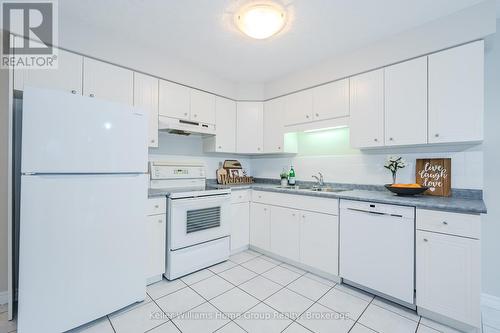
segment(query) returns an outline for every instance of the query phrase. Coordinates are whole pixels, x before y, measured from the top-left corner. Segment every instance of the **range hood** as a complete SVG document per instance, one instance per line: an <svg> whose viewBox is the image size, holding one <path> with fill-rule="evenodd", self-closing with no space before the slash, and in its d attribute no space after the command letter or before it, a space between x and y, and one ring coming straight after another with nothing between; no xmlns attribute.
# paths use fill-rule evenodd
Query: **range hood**
<svg viewBox="0 0 500 333"><path fill-rule="evenodd" d="M215 125L197 122L195 122L162 116L160 114L159 119L159 130L169 133L181 135L201 134L210 135L215 135Z"/></svg>

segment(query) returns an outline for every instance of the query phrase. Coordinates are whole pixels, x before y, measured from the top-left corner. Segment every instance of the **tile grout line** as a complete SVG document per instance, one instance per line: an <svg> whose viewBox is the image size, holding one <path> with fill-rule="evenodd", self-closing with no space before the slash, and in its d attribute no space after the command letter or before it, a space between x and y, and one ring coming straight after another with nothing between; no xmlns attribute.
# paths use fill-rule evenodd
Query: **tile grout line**
<svg viewBox="0 0 500 333"><path fill-rule="evenodd" d="M375 332L379 332L369 327L364 325L360 322L358 321L360 320L366 311L372 303L374 301L375 297L372 297L371 301L370 301L360 315L359 315L354 324L348 332L349 333L356 325L359 322L359 324L372 330Z"/></svg>
<svg viewBox="0 0 500 333"><path fill-rule="evenodd" d="M106 315L106 317L108 321L109 322L112 329L114 333L117 333L115 328L114 327L113 323L112 323L110 318L109 315Z"/></svg>
<svg viewBox="0 0 500 333"><path fill-rule="evenodd" d="M292 324L291 322L284 330L280 331L283 332L294 323L295 323L306 329L311 332L315 332L310 329L306 327L297 321L302 315L316 304L318 304L323 305L317 302L319 301L313 301L313 303L300 314L297 318L297 319L292 320ZM318 298L318 300L322 298L323 297L335 287L336 283L335 284L335 285L330 287L327 291ZM305 275L305 274L301 276L301 277Z"/></svg>

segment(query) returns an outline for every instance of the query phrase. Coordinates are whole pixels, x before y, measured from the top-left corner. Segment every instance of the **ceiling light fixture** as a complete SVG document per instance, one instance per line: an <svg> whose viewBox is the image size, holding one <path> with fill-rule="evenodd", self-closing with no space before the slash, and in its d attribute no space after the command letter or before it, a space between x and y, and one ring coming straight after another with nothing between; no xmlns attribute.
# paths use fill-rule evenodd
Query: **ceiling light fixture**
<svg viewBox="0 0 500 333"><path fill-rule="evenodd" d="M242 8L235 14L235 22L238 28L244 33L250 37L257 39L265 39L270 37L282 30L286 22L286 14L284 9L276 4L272 3L267 3L255 4L255 3Z"/></svg>

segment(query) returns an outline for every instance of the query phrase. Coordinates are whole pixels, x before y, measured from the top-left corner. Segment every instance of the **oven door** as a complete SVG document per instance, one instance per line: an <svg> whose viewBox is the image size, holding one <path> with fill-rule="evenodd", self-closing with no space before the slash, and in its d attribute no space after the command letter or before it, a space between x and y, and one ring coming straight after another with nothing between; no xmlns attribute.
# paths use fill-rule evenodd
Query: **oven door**
<svg viewBox="0 0 500 333"><path fill-rule="evenodd" d="M170 250L175 250L209 241L223 237L228 236L230 232L229 224L230 194L201 197L174 199L168 199L168 212L169 216L167 236Z"/></svg>

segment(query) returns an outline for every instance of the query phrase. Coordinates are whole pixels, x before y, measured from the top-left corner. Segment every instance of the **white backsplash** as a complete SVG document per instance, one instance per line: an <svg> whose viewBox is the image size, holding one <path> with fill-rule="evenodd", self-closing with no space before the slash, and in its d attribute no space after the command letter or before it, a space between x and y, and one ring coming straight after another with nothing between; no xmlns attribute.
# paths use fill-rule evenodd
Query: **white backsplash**
<svg viewBox="0 0 500 333"><path fill-rule="evenodd" d="M392 179L390 172L383 167L387 157L391 155L401 156L408 162L408 166L398 172L398 182L407 183L415 183L415 162L417 158L452 158L451 174L452 178L452 188L483 189L483 153L479 146L462 151L434 151L440 148L434 148L432 152L421 152L401 153L402 148L391 151L371 151L349 155L303 156L272 158L255 158L251 160L253 175L260 178L278 178L281 171L284 167L288 170L293 164L298 180L313 181L312 175L322 171L326 182L365 184L383 184L390 183Z"/></svg>
<svg viewBox="0 0 500 333"><path fill-rule="evenodd" d="M204 163L206 170L206 179L216 179L216 171L219 166L219 162L229 159L236 159L241 162L243 169L247 171L249 175L252 175L250 160L245 156L240 156L225 154L208 154L203 152L202 143L202 139L200 135L185 136L163 133L160 132L159 137L159 148L149 148L149 161L156 161L189 162L195 162Z"/></svg>

